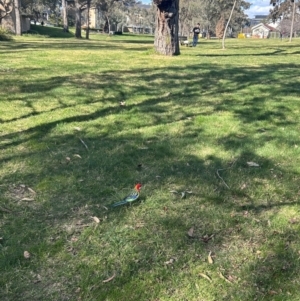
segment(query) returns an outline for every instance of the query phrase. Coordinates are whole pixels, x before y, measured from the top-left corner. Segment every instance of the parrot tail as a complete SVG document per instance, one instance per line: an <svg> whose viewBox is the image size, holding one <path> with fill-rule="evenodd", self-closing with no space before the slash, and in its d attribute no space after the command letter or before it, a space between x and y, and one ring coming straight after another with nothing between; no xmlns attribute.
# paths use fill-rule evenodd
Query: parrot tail
<svg viewBox="0 0 300 301"><path fill-rule="evenodd" d="M109 206L112 207L114 207L112 208L117 207L123 205L129 202L127 200L123 200L121 201L120 201Z"/></svg>

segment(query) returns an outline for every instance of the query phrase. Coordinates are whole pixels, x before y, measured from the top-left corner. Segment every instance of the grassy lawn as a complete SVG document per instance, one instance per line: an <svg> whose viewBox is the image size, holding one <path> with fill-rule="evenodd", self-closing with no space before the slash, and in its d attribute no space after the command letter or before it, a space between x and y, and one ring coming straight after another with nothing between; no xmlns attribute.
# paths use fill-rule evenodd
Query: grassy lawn
<svg viewBox="0 0 300 301"><path fill-rule="evenodd" d="M218 41L201 40L197 48L183 47L179 57L164 57L153 53L153 38L144 36L111 36L92 34L90 40L77 40L67 34L57 36L55 29L35 27L36 35L28 35L0 44L0 272L0 301L26 300L37 301L70 300L95 301L126 301L299 300L300 270L300 219L299 208L300 186L299 96L300 74L300 39L289 43L285 40L227 40L225 52ZM133 187L138 180L143 184L140 200L131 206L109 209L107 205L121 200Z"/></svg>

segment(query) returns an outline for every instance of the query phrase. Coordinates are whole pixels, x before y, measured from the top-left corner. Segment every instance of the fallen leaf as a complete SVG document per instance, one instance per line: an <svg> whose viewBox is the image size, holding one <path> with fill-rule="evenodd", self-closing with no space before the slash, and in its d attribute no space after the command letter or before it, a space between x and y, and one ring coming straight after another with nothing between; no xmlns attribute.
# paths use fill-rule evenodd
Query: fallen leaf
<svg viewBox="0 0 300 301"><path fill-rule="evenodd" d="M41 276L38 274L37 273L37 278L32 282L35 284L41 282L42 280Z"/></svg>
<svg viewBox="0 0 300 301"><path fill-rule="evenodd" d="M208 262L211 264L213 264L213 260L211 256L211 252L209 252L208 257Z"/></svg>
<svg viewBox="0 0 300 301"><path fill-rule="evenodd" d="M28 251L24 251L24 257L25 259L29 259L31 256L29 252Z"/></svg>
<svg viewBox="0 0 300 301"><path fill-rule="evenodd" d="M172 257L171 259L165 262L165 264L170 265L168 264L173 264L175 261L174 257L173 259Z"/></svg>
<svg viewBox="0 0 300 301"><path fill-rule="evenodd" d="M243 214L244 216L248 216L249 212L248 211L244 211Z"/></svg>
<svg viewBox="0 0 300 301"><path fill-rule="evenodd" d="M93 219L96 223L100 223L100 221L98 217L95 216L91 218L93 218Z"/></svg>
<svg viewBox="0 0 300 301"><path fill-rule="evenodd" d="M242 184L240 188L242 190L246 188L248 186L246 184Z"/></svg>
<svg viewBox="0 0 300 301"><path fill-rule="evenodd" d="M32 198L23 198L19 201L34 201L34 199Z"/></svg>
<svg viewBox="0 0 300 301"><path fill-rule="evenodd" d="M219 271L219 276L224 280L229 283L232 283L220 272Z"/></svg>
<svg viewBox="0 0 300 301"><path fill-rule="evenodd" d="M193 237L194 231L194 227L192 227L188 230L187 234L189 237Z"/></svg>
<svg viewBox="0 0 300 301"><path fill-rule="evenodd" d="M247 162L248 166L253 167L259 167L259 164L258 164L254 162L250 161L251 162Z"/></svg>
<svg viewBox="0 0 300 301"><path fill-rule="evenodd" d="M79 293L81 290L81 288L79 286L75 291L75 293Z"/></svg>
<svg viewBox="0 0 300 301"><path fill-rule="evenodd" d="M271 289L268 293L270 294L268 295L276 295L278 293L276 291L272 290Z"/></svg>
<svg viewBox="0 0 300 301"><path fill-rule="evenodd" d="M170 190L171 193L177 194L178 192L175 190Z"/></svg>
<svg viewBox="0 0 300 301"><path fill-rule="evenodd" d="M123 102L123 101L119 103L120 105L121 106L125 106L126 104L126 102Z"/></svg>
<svg viewBox="0 0 300 301"><path fill-rule="evenodd" d="M81 159L82 157L78 154L74 154L73 156Z"/></svg>
<svg viewBox="0 0 300 301"><path fill-rule="evenodd" d="M102 281L104 283L105 283L109 282L115 278L116 274L114 273L112 276L107 279Z"/></svg>
<svg viewBox="0 0 300 301"><path fill-rule="evenodd" d="M134 228L137 229L144 227L145 224L142 222L138 222L135 226Z"/></svg>
<svg viewBox="0 0 300 301"><path fill-rule="evenodd" d="M210 239L211 240L214 236L214 234L210 235L211 236L207 235L204 235L201 239L203 242L208 243Z"/></svg>
<svg viewBox="0 0 300 301"><path fill-rule="evenodd" d="M79 127L74 127L74 130L81 131L81 128Z"/></svg>
<svg viewBox="0 0 300 301"><path fill-rule="evenodd" d="M203 273L199 273L199 277L200 276L206 279L210 282L212 282L211 276L210 278L208 275L207 275Z"/></svg>
<svg viewBox="0 0 300 301"><path fill-rule="evenodd" d="M32 189L29 187L27 187L28 191L34 194L36 194L36 192Z"/></svg>
<svg viewBox="0 0 300 301"><path fill-rule="evenodd" d="M71 158L70 157L66 157L66 161L70 162L71 160Z"/></svg>
<svg viewBox="0 0 300 301"><path fill-rule="evenodd" d="M299 220L296 218L291 218L289 221L289 223L294 224L299 223Z"/></svg>

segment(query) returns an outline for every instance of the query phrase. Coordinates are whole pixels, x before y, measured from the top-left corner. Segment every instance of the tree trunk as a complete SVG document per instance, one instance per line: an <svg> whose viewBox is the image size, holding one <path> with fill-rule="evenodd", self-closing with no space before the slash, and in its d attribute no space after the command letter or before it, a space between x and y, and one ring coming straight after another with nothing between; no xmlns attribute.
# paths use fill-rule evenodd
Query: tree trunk
<svg viewBox="0 0 300 301"><path fill-rule="evenodd" d="M86 35L86 39L89 39L90 25L90 8L91 0L87 0L87 22Z"/></svg>
<svg viewBox="0 0 300 301"><path fill-rule="evenodd" d="M156 17L156 26L154 46L157 52L162 54L171 56L180 54L178 34L179 6L179 0L154 0L153 3L157 6Z"/></svg>
<svg viewBox="0 0 300 301"><path fill-rule="evenodd" d="M106 21L105 24L104 28L104 32L110 34L111 28L110 24L110 20L107 14L105 14Z"/></svg>
<svg viewBox="0 0 300 301"><path fill-rule="evenodd" d="M228 27L233 13L237 0L235 0L230 14L229 18L224 31L222 42L222 49L225 49L225 39Z"/></svg>
<svg viewBox="0 0 300 301"><path fill-rule="evenodd" d="M14 8L14 7L13 3L8 2L10 3L4 2L3 4L3 0L1 3L0 1L0 27L2 23L2 19L3 19L8 15L11 13Z"/></svg>
<svg viewBox="0 0 300 301"><path fill-rule="evenodd" d="M82 38L81 33L81 6L79 2L79 0L75 0L75 26L76 28L75 33L75 37L78 38Z"/></svg>
<svg viewBox="0 0 300 301"><path fill-rule="evenodd" d="M14 0L15 17L15 34L19 36L22 34L21 18L20 9L20 0Z"/></svg>
<svg viewBox="0 0 300 301"><path fill-rule="evenodd" d="M293 6L292 19L291 23L290 36L289 42L292 42L292 38L293 32L294 24L296 5L296 1L294 0Z"/></svg>
<svg viewBox="0 0 300 301"><path fill-rule="evenodd" d="M62 7L63 23L63 31L65 32L69 32L68 25L67 10L67 2L66 0L62 0Z"/></svg>

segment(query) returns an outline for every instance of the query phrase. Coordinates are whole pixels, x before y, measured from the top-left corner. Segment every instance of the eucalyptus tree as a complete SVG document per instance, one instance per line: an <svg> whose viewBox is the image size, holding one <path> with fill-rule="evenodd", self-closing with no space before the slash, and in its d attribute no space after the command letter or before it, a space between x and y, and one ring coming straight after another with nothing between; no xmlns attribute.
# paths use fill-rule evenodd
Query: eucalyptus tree
<svg viewBox="0 0 300 301"><path fill-rule="evenodd" d="M233 0L200 0L201 3L200 22L206 30L207 30L208 34L215 29L218 23L219 28L221 27L220 20L224 20L224 29L228 23L227 30L230 27L234 29L240 28L240 25L247 20L247 16L244 11L250 7L250 3L244 0L237 0L236 2ZM224 31L226 35L228 30ZM227 22L230 18L230 23Z"/></svg>
<svg viewBox="0 0 300 301"><path fill-rule="evenodd" d="M152 32L154 27L155 27L155 16L156 10L155 12L155 7L152 3L149 7L145 7L139 3L137 3L129 7L127 7L126 12L126 16L129 18L130 22L138 26L143 27L147 26L147 27L151 28L151 32Z"/></svg>
<svg viewBox="0 0 300 301"><path fill-rule="evenodd" d="M179 0L153 0L153 2L156 6L156 22L155 37L154 46L156 51L161 54L171 56L180 54L178 34L179 22Z"/></svg>
<svg viewBox="0 0 300 301"><path fill-rule="evenodd" d="M62 11L63 25L63 31L68 32L69 32L68 15L67 4L68 6L67 0L62 0L61 7L62 7Z"/></svg>
<svg viewBox="0 0 300 301"><path fill-rule="evenodd" d="M202 21L201 14L202 1L196 0L180 0L179 22L180 31L182 35L184 35L188 34L195 23L198 23Z"/></svg>
<svg viewBox="0 0 300 301"><path fill-rule="evenodd" d="M210 36L211 28L214 28L222 12L220 6L220 1L218 0L201 0L200 16L201 20L200 22L203 28L206 30L208 39Z"/></svg>
<svg viewBox="0 0 300 301"><path fill-rule="evenodd" d="M110 31L111 24L111 20L116 12L116 10L124 9L129 8L135 4L137 2L134 0L96 0L96 5L103 15L105 20L105 27L108 34Z"/></svg>
<svg viewBox="0 0 300 301"><path fill-rule="evenodd" d="M234 0L231 11L230 10L230 14L226 25L224 30L222 42L222 49L225 49L225 39L228 27L230 23L234 10L238 0Z"/></svg>
<svg viewBox="0 0 300 301"><path fill-rule="evenodd" d="M151 4L150 8L146 9L142 9L141 13L143 18L144 25L149 26L147 27L151 28L151 32L152 34L154 27L155 29L155 24L156 14L155 5Z"/></svg>
<svg viewBox="0 0 300 301"><path fill-rule="evenodd" d="M14 7L13 2L10 0L0 0L0 24L1 26L2 19L3 19L11 13Z"/></svg>
<svg viewBox="0 0 300 301"><path fill-rule="evenodd" d="M15 21L15 34L17 35L21 35L22 33L22 29L21 16L21 12L20 10L21 4L20 0L14 0L14 5Z"/></svg>
<svg viewBox="0 0 300 301"><path fill-rule="evenodd" d="M294 31L295 19L298 19L298 16L297 7L299 12L300 2L300 1L294 0L271 0L270 2L273 6L273 10L272 8L270 12L270 16L274 21L283 20L290 20L290 38L289 40L291 43L293 34ZM288 22L282 22L283 24L285 23L286 24Z"/></svg>

